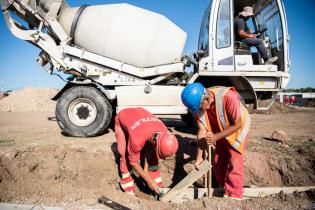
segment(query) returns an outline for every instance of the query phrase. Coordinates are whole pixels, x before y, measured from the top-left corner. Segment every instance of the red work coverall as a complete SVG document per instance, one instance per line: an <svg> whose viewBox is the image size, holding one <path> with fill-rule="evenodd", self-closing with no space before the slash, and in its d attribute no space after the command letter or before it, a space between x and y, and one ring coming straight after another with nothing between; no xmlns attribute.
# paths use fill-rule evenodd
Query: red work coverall
<svg viewBox="0 0 315 210"><path fill-rule="evenodd" d="M147 141L155 132L160 131L167 131L166 127L162 121L146 110L142 108L128 108L123 110L118 113L115 119L115 133L117 141L119 154L120 154L120 170L122 174L128 173L131 168L129 166L136 164L140 159L140 154L146 154L148 161L149 166L157 166L158 162L156 154L156 151L151 144Z"/></svg>
<svg viewBox="0 0 315 210"><path fill-rule="evenodd" d="M216 144L214 158L214 170L216 179L221 186L224 186L226 195L237 198L242 198L243 192L244 173L243 164L243 155L233 148L226 138L217 141ZM224 110L226 111L229 122L234 121L240 117L240 102L239 95L233 91L229 90L223 97L223 102ZM207 112L211 127L213 133L219 133L220 129L217 120L216 112L215 103L213 103L210 108ZM245 139L245 144L246 144L248 137L247 135Z"/></svg>

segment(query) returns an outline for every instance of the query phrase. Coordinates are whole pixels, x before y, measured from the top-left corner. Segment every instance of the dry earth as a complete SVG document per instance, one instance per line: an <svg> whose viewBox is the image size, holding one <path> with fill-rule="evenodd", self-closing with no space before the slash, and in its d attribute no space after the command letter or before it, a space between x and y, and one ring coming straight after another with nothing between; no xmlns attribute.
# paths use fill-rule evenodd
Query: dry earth
<svg viewBox="0 0 315 210"><path fill-rule="evenodd" d="M106 208L97 203L97 199L103 195L116 202L133 209L278 209L315 209L314 191L289 195L278 194L264 198L260 198L238 202L216 197L188 201L181 205L169 203L165 204L155 200L142 186L142 192L138 192L136 197L129 196L121 192L117 183L119 179L117 165L117 148L113 131L109 129L107 133L102 136L93 138L76 138L66 137L62 135L54 117L54 103L48 100L56 90L49 90L34 88L27 88L0 100L0 201L10 203L35 204L50 206L61 206L67 209ZM285 113L274 111L279 109L277 105L270 114L253 114L250 138L245 155L245 186L302 186L315 185L315 122L315 112L314 108L302 109L288 109ZM177 136L180 144L180 148L175 158L160 162L162 174L166 186L172 186L182 179L190 170L189 165L195 154L195 146L188 143L194 139L194 132L176 116L174 117L164 117L163 121ZM289 135L289 140L283 143L272 141L271 134L275 130L283 130ZM200 181L196 185L203 185Z"/></svg>

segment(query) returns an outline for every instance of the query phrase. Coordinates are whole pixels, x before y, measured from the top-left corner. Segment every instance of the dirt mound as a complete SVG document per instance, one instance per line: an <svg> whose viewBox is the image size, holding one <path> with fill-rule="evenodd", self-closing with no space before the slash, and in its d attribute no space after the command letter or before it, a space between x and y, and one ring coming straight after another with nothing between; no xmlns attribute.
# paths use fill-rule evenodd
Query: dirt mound
<svg viewBox="0 0 315 210"><path fill-rule="evenodd" d="M164 204L155 200L154 197L141 192L137 192L137 197L130 196L122 192L118 184L119 176L117 165L112 153L107 152L102 149L94 150L89 150L80 146L72 146L68 147L62 146L48 146L44 148L36 146L28 146L21 148L8 148L0 150L0 202L31 204L35 203L53 206L66 206L70 203L84 201L90 199L94 200L93 206L99 197L103 195L120 203L131 205L142 205L144 209L150 209L152 203L164 205ZM81 209L82 204L77 204L80 206L70 207L65 209ZM139 209L134 206L131 209ZM168 177L164 177L166 181Z"/></svg>
<svg viewBox="0 0 315 210"><path fill-rule="evenodd" d="M278 171L274 170L272 170L268 162L268 160L267 155L263 153L247 151L245 154L245 168L246 176L245 174L246 179L245 181L250 187L251 185L258 186L283 186L281 176Z"/></svg>
<svg viewBox="0 0 315 210"><path fill-rule="evenodd" d="M45 197L45 203L57 203L78 200L93 196L96 194L100 195L106 192L110 192L116 188L115 184L118 177L117 168L114 161L105 161L105 159L110 159L110 157L101 151L88 152L79 147L67 148L61 146L59 147L51 147L45 148L33 147L29 147L17 149L11 149L1 152L3 153L0 157L0 193L2 202L11 201L17 202L19 200L32 199L38 203L44 200L40 197Z"/></svg>
<svg viewBox="0 0 315 210"><path fill-rule="evenodd" d="M254 113L261 114L283 114L294 113L298 111L300 111L294 107L289 106L285 104L281 103L277 101L275 101L271 107L267 110L254 110ZM271 102L268 100L263 100L265 101L261 101L259 104L260 107L265 107Z"/></svg>
<svg viewBox="0 0 315 210"><path fill-rule="evenodd" d="M310 99L306 102L305 106L308 107L315 107L315 99Z"/></svg>
<svg viewBox="0 0 315 210"><path fill-rule="evenodd" d="M0 92L0 100L3 99L3 98L8 96L8 94L6 93Z"/></svg>
<svg viewBox="0 0 315 210"><path fill-rule="evenodd" d="M274 186L313 186L315 182L315 177L313 176L315 172L314 164L315 156L315 142L310 140L300 141L293 140L289 141L285 144L279 143L265 139L249 142L247 151L245 153L245 184L249 185L269 187Z"/></svg>
<svg viewBox="0 0 315 210"><path fill-rule="evenodd" d="M47 89L35 87L29 87L27 88L20 89L18 90L13 92L7 97L3 98L0 102L0 111L11 112L30 112L49 111L53 111L55 108L55 102L50 99L51 98L56 94L58 90L56 89Z"/></svg>

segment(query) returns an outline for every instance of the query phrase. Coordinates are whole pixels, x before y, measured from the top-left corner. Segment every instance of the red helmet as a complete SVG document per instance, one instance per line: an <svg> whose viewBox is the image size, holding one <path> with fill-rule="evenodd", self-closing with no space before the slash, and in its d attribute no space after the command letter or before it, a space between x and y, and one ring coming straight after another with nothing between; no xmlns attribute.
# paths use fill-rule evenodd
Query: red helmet
<svg viewBox="0 0 315 210"><path fill-rule="evenodd" d="M161 132L158 137L156 142L157 146L156 147L157 155L158 159L164 159L173 155L177 152L178 146L178 142L176 138L171 132L165 131L163 132Z"/></svg>

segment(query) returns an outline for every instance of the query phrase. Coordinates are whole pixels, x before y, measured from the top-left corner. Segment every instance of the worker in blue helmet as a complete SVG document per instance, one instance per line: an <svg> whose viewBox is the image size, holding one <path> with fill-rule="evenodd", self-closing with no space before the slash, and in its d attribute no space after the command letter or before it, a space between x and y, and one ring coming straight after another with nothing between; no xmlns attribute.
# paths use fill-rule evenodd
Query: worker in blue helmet
<svg viewBox="0 0 315 210"><path fill-rule="evenodd" d="M205 150L205 145L210 144L215 145L215 151L213 161L215 177L218 183L225 188L225 196L234 199L242 199L243 193L244 172L243 165L243 152L247 141L250 124L250 117L248 112L245 107L241 104L239 95L233 87L224 87L206 88L200 83L192 83L185 87L181 95L181 99L184 104L195 117L199 129L198 130L197 138L198 142L197 154L195 163L196 169L203 160L203 154Z"/></svg>

